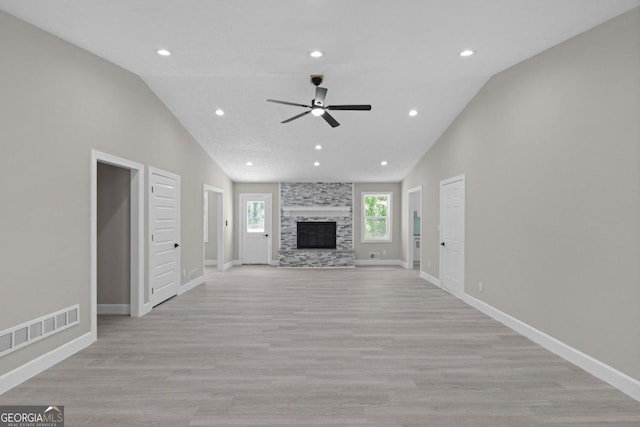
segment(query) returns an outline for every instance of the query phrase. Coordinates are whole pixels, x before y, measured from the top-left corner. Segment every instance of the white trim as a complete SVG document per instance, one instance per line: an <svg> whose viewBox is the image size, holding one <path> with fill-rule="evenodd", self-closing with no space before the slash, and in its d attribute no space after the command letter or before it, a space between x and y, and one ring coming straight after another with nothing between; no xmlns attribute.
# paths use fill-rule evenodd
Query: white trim
<svg viewBox="0 0 640 427"><path fill-rule="evenodd" d="M413 258L413 246L415 241L413 233L413 217L411 216L410 207L411 193L418 193L418 200L420 216L420 238L419 242L421 251L420 252L420 261L419 259L420 266L419 270L422 271L422 264L423 246L422 244L424 236L423 231L423 223L424 225L422 207L422 184L407 190L407 243L406 251L407 260L404 265L406 269L413 268L414 261Z"/></svg>
<svg viewBox="0 0 640 427"><path fill-rule="evenodd" d="M131 174L130 187L130 232L131 238L130 249L130 309L132 317L140 317L152 310L150 302L145 302L145 266L144 220L145 201L144 197L145 183L144 165L95 150L91 150L90 179L91 192L90 197L90 317L91 321L90 332L95 340L97 336L97 163L103 163L122 168L129 169Z"/></svg>
<svg viewBox="0 0 640 427"><path fill-rule="evenodd" d="M148 177L149 188L147 193L148 209L147 233L149 244L148 268L149 274L148 283L149 303L151 307L159 304L164 301L154 301L153 296L153 285L152 280L153 262L154 260L151 242L152 236L152 211L151 207L152 203L152 191L153 181L151 177L153 175L163 176L177 181L177 187L176 204L177 208L176 215L177 239L178 247L176 248L177 252L176 267L178 275L177 280L178 284L175 296L177 295L181 285L182 276L181 271L181 194L181 176L149 165L148 169L149 179Z"/></svg>
<svg viewBox="0 0 640 427"><path fill-rule="evenodd" d="M187 283L179 287L177 295L181 295L204 283L204 276L200 276L193 279Z"/></svg>
<svg viewBox="0 0 640 427"><path fill-rule="evenodd" d="M204 262L204 266L216 266L218 265L218 261L216 260L205 260Z"/></svg>
<svg viewBox="0 0 640 427"><path fill-rule="evenodd" d="M388 243L393 241L393 191L361 191L360 218L360 229L361 233L360 240L361 243ZM388 213L387 218L388 238L380 239L365 239L365 198L368 196L388 196Z"/></svg>
<svg viewBox="0 0 640 427"><path fill-rule="evenodd" d="M278 184L278 193L277 198L278 202L277 211L278 212L277 219L278 223L277 248L278 250L282 249L281 243L282 241L282 213L281 208L282 202L282 198L281 181ZM279 255L277 261L277 265L279 265ZM272 264L274 261L272 259ZM273 207L272 210L273 212Z"/></svg>
<svg viewBox="0 0 640 427"><path fill-rule="evenodd" d="M97 304L97 315L130 315L130 304Z"/></svg>
<svg viewBox="0 0 640 427"><path fill-rule="evenodd" d="M400 264L403 268L408 269L410 268L406 261L400 260L401 262L401 264Z"/></svg>
<svg viewBox="0 0 640 427"><path fill-rule="evenodd" d="M82 350L92 344L95 340L95 332L89 332L52 350L0 376L0 395L14 387L35 376L65 359Z"/></svg>
<svg viewBox="0 0 640 427"><path fill-rule="evenodd" d="M203 184L203 201L208 198L208 192L215 192L217 197L216 204L216 215L217 219L216 230L217 260L205 260L205 244L203 241L203 271L205 266L212 265L218 265L218 271L223 271L223 262L225 258L224 247L225 247L224 240L224 211L223 207L224 203L224 190L218 187L206 184ZM208 221L208 219L203 215L203 228ZM221 262L216 262L221 259Z"/></svg>
<svg viewBox="0 0 640 427"><path fill-rule="evenodd" d="M439 232L438 242L439 252L439 268L440 276L443 276L443 258L442 254L443 248L440 244L442 241L442 216L443 209L442 190L443 186L459 181L462 181L462 215L461 246L460 252L461 256L461 262L462 270L460 279L461 287L459 294L445 288L441 283L439 286L457 296L462 297L465 293L465 250L466 246L465 242L466 210L466 183L465 174L461 174L447 179L441 180L439 188L439 224L438 228Z"/></svg>
<svg viewBox="0 0 640 427"><path fill-rule="evenodd" d="M640 381L635 379L600 361L523 322L468 294L464 294L461 299L469 305L533 341L539 345L625 393L640 402Z"/></svg>
<svg viewBox="0 0 640 427"><path fill-rule="evenodd" d="M373 265L382 266L403 266L404 262L401 260L397 260L375 259L367 259L363 260L355 260L354 263L357 266L375 266Z"/></svg>
<svg viewBox="0 0 640 427"><path fill-rule="evenodd" d="M439 287L443 287L441 285L440 279L437 278L423 271L420 271L420 277L429 282Z"/></svg>
<svg viewBox="0 0 640 427"><path fill-rule="evenodd" d="M236 260L238 259L227 262L223 266L222 272L223 271L225 271L234 266L238 266L241 265L240 260Z"/></svg>
<svg viewBox="0 0 640 427"><path fill-rule="evenodd" d="M294 216L317 217L348 217L352 209L348 206L282 206L283 215L289 217Z"/></svg>

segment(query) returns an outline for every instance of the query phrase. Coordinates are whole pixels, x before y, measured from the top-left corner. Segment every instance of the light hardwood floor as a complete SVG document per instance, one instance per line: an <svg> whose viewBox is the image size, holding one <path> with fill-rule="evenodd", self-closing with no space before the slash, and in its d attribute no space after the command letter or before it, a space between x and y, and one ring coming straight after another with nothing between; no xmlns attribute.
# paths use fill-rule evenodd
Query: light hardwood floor
<svg viewBox="0 0 640 427"><path fill-rule="evenodd" d="M65 404L66 426L451 426L640 426L640 403L522 337L417 276L417 272L391 267L326 270L241 267L223 273L207 270L207 283L162 305L143 318L134 319L124 316L100 316L98 341L94 345L1 396L0 404Z"/></svg>

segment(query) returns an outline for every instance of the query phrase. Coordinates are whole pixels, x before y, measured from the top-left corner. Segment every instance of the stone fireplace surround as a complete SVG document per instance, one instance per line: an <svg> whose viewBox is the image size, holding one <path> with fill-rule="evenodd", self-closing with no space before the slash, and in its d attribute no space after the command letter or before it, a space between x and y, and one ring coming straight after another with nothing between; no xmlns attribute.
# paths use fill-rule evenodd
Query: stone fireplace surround
<svg viewBox="0 0 640 427"><path fill-rule="evenodd" d="M353 183L280 183L280 190L280 249L278 253L280 267L355 267L355 254L353 246ZM311 222L336 221L336 249L297 249L297 225L299 221Z"/></svg>

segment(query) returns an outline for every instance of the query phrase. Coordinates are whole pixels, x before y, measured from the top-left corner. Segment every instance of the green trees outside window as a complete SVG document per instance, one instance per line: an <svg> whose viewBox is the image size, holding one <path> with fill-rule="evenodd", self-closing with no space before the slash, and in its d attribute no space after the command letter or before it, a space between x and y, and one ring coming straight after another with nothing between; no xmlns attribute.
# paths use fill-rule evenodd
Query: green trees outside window
<svg viewBox="0 0 640 427"><path fill-rule="evenodd" d="M362 241L391 241L391 193L363 193L363 201L362 206L363 208Z"/></svg>

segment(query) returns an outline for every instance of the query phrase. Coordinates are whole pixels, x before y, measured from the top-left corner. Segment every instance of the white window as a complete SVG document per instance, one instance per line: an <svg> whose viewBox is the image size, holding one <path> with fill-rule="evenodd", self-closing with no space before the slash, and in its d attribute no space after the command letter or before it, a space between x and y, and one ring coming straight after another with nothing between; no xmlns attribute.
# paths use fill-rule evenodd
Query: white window
<svg viewBox="0 0 640 427"><path fill-rule="evenodd" d="M390 242L392 238L391 230L392 226L392 193L376 193L362 192L362 242Z"/></svg>
<svg viewBox="0 0 640 427"><path fill-rule="evenodd" d="M246 221L248 233L264 233L265 229L265 201L248 201L246 205L247 207L247 221Z"/></svg>

